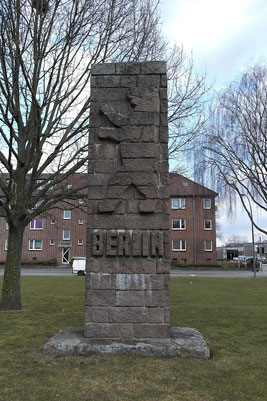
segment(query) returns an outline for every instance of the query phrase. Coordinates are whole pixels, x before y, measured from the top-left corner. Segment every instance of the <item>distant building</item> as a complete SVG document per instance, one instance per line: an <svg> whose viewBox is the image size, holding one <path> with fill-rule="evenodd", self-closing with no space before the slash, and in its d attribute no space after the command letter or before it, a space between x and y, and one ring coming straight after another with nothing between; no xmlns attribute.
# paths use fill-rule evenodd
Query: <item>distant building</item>
<svg viewBox="0 0 267 401"><path fill-rule="evenodd" d="M211 265L216 263L216 241L215 200L217 193L207 188L176 173L170 173L169 187L170 199L170 221L171 243L171 259L176 260L180 264L209 264Z"/></svg>
<svg viewBox="0 0 267 401"><path fill-rule="evenodd" d="M241 256L249 257L253 257L253 247L251 242L245 242L247 243L242 243L236 244L232 243L227 245L227 246L217 248L217 259L220 260L232 260ZM258 258L263 259L267 259L267 241L262 241L264 242L255 242L255 253Z"/></svg>

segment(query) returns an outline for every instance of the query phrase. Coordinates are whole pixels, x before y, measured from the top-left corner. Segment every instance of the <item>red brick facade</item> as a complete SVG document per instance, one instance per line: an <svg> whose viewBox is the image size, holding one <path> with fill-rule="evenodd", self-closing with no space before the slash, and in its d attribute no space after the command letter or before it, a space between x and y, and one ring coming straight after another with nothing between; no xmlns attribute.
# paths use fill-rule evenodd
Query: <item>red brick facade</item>
<svg viewBox="0 0 267 401"><path fill-rule="evenodd" d="M86 202L83 198L67 202L62 202L54 209L44 216L40 216L31 221L31 222L25 229L23 241L22 262L45 261L56 260L56 264L69 264L74 256L85 256L86 252ZM0 216L0 261L5 261L7 252L8 243L8 227L4 218ZM75 174L64 184L67 188L70 185L74 187L81 186L88 181L85 174ZM81 197L85 195L86 191L81 191Z"/></svg>
<svg viewBox="0 0 267 401"><path fill-rule="evenodd" d="M216 260L216 237L215 204L216 193L178 174L170 174L170 209L171 259L175 259L181 264L214 264ZM76 208L72 209L67 205L60 209L54 209L48 216L41 218L42 222L32 222L25 230L22 259L24 261L32 261L37 260L44 261L56 259L57 264L68 264L74 256L86 256L86 207L82 200L76 200ZM8 229L4 218L0 218L0 261L5 261L6 255ZM210 208L204 208L204 199L210 199ZM71 230L64 233L70 234L69 239L63 239L63 230ZM71 209L71 216L67 211ZM206 229L204 225L206 219Z"/></svg>
<svg viewBox="0 0 267 401"><path fill-rule="evenodd" d="M86 213L80 209L74 209L70 211L71 216L68 219L64 218L64 210L54 209L48 217L37 219L35 224L33 222L26 227L23 242L23 246L22 261L32 261L37 260L44 261L56 259L57 264L68 264L74 256L85 256L86 248L85 240L86 236ZM0 218L0 225L1 234L0 241L0 260L4 261L6 257L7 240L8 236L8 230L4 218ZM65 235L69 240L63 238L63 230ZM65 210L70 210L67 206ZM33 229L30 225L35 226Z"/></svg>
<svg viewBox="0 0 267 401"><path fill-rule="evenodd" d="M180 264L212 264L216 263L216 232L215 209L215 201L216 193L178 174L170 174L170 183L169 187L170 193L170 221L171 243L171 259L176 260Z"/></svg>

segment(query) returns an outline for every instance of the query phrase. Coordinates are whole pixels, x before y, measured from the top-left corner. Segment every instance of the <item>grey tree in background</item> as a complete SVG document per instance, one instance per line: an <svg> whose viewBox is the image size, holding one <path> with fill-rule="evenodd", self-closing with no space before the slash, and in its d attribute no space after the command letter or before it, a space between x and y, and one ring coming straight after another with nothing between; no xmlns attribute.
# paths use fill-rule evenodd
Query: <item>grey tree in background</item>
<svg viewBox="0 0 267 401"><path fill-rule="evenodd" d="M70 200L80 196L80 192L84 186L67 189L65 184L69 176L85 167L87 163L87 144L90 97L89 88L91 64L112 61L138 61L159 59L165 50L165 44L161 37L159 20L158 1L152 0L2 0L0 10L0 186L1 193L0 213L6 220L9 226L8 247L0 309L21 309L20 282L20 268L23 236L25 228L31 220L53 208L57 203L66 199Z"/></svg>
<svg viewBox="0 0 267 401"><path fill-rule="evenodd" d="M214 189L219 192L222 198L227 199L230 209L236 197L239 198L250 219L252 220L248 197L252 205L258 207L263 213L267 213L267 64L252 66L244 73L239 81L233 83L219 94L215 102L207 136L203 146L204 154L204 163L198 163L199 170L198 176L203 175L203 171L209 172L209 176ZM266 227L253 221L254 226L262 233L267 233Z"/></svg>
<svg viewBox="0 0 267 401"><path fill-rule="evenodd" d="M206 74L201 74L196 71L193 60L193 54L188 55L184 50L182 46L174 46L168 53L167 57L168 61L168 68L167 72L168 80L168 98L169 146L169 158L176 164L174 169L186 175L186 165L185 160L192 162L192 150L198 148L202 138L205 132L208 119L208 107L211 97L210 98L211 89L206 80Z"/></svg>
<svg viewBox="0 0 267 401"><path fill-rule="evenodd" d="M232 243L232 245L235 244L241 244L246 243L248 242L248 238L246 236L238 235L235 234L230 237L228 239L227 237L226 246L230 246Z"/></svg>

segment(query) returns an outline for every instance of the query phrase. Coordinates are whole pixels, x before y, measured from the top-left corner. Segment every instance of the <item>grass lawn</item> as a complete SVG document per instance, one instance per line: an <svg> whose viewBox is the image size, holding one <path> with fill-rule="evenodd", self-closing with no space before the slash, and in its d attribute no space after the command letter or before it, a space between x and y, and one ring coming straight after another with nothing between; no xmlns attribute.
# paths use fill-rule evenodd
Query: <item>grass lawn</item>
<svg viewBox="0 0 267 401"><path fill-rule="evenodd" d="M85 357L49 355L41 352L42 345L60 329L68 325L83 325L84 277L22 277L23 310L18 312L0 312L0 401L127 401L249 401L267 400L267 279L189 278L171 278L171 325L195 327L200 330L211 348L212 356L210 360L183 359L175 357L107 356L95 356Z"/></svg>

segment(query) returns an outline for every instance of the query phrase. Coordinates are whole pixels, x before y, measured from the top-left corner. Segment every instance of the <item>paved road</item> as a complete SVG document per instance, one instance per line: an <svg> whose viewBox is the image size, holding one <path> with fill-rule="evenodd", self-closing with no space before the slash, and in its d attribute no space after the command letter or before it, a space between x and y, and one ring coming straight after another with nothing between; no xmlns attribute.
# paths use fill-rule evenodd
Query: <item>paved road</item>
<svg viewBox="0 0 267 401"><path fill-rule="evenodd" d="M247 271L242 271L234 270L230 271L214 270L190 270L188 269L184 270L180 269L171 271L171 276L180 277L178 276L189 277L199 276L204 277L236 277L253 278L253 272ZM22 268L22 275L25 276L75 276L71 273L71 269L69 268L55 267L57 268ZM263 271L257 272L257 278L267 277L267 264ZM0 276L3 276L4 269L0 267Z"/></svg>
<svg viewBox="0 0 267 401"><path fill-rule="evenodd" d="M176 277L180 276L187 277L199 277L197 276L206 277L215 277L228 278L226 277L235 278L235 277L242 278L252 278L254 277L254 273L249 271L245 271L233 270L224 271L220 270L184 270L181 269L177 270L172 270L171 272L171 276L176 276ZM267 270L263 270L263 271L256 272L256 277L259 278L267 277Z"/></svg>
<svg viewBox="0 0 267 401"><path fill-rule="evenodd" d="M26 268L22 267L21 272L22 276L74 276L71 271L71 268L60 268L62 267L54 268L49 268L51 267L45 268ZM0 269L0 276L2 276L5 269L1 268Z"/></svg>

